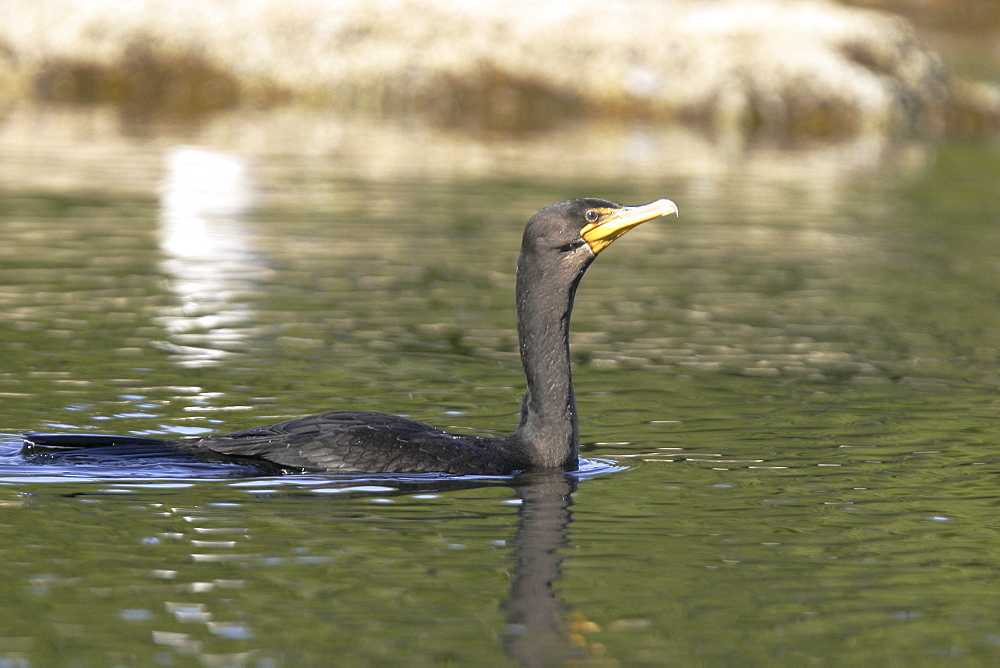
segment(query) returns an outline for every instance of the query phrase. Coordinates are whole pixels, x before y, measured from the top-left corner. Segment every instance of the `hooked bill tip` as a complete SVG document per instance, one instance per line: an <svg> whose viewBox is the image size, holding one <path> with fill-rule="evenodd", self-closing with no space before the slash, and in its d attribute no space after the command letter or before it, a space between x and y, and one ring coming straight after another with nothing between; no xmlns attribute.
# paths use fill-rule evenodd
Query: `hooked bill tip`
<svg viewBox="0 0 1000 668"><path fill-rule="evenodd" d="M665 199L660 199L652 203L651 207L658 211L660 216L664 216L673 214L679 216L679 210L676 204L672 200L663 198Z"/></svg>

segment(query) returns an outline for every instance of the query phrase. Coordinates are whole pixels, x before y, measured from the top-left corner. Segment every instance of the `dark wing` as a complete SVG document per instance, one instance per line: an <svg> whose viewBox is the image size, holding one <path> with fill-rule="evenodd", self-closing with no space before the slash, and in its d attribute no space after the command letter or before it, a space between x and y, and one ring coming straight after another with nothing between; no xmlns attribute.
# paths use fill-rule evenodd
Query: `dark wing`
<svg viewBox="0 0 1000 668"><path fill-rule="evenodd" d="M484 438L449 434L423 423L392 415L370 412L340 411L304 417L232 433L182 441L184 450L208 449L222 455L263 459L285 467L310 471L386 473L435 473L505 475L515 472L512 464Z"/></svg>

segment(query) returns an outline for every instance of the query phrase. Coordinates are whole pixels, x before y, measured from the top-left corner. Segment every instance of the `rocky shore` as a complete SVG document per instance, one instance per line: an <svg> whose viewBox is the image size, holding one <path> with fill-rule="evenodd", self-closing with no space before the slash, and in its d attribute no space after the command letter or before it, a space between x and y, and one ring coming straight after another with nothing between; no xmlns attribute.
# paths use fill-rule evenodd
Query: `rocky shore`
<svg viewBox="0 0 1000 668"><path fill-rule="evenodd" d="M993 85L958 78L905 19L887 13L815 0L631 0L619 3L553 0L402 0L374 3L367 0L248 0L243 2L156 0L8 0L0 6L0 107L16 103L110 103L134 114L196 114L222 109L293 104L374 118L415 115L443 125L506 130L543 128L570 118L640 118L658 122L682 121L721 135L785 137L844 137L866 135L921 137L990 132L1000 126L1000 91Z"/></svg>

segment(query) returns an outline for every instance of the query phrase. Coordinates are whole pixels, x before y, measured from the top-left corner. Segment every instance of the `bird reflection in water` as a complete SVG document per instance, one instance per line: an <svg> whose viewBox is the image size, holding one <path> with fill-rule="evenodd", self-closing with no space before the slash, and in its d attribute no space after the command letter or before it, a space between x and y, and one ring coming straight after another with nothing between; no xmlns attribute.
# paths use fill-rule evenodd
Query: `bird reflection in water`
<svg viewBox="0 0 1000 668"><path fill-rule="evenodd" d="M569 474L529 474L517 476L514 489L522 501L519 511L519 524L514 539L515 552L511 586L504 607L508 614L508 624L503 644L508 655L528 667L560 665L566 660L583 657L583 649L569 642L566 626L565 604L558 599L554 585L561 577L562 550L568 543L567 531L571 520L572 493L576 490L577 478Z"/></svg>
<svg viewBox="0 0 1000 668"><path fill-rule="evenodd" d="M587 648L572 640L566 605L559 599L555 585L561 579L565 548L569 545L568 530L571 520L572 497L581 481L613 472L622 468L600 461L584 460L580 471L557 473L522 473L510 479L472 476L448 478L416 476L339 476L324 486L328 489L341 488L335 496L338 502L371 496L389 497L433 493L443 493L497 486L510 486L519 500L517 528L511 541L514 550L509 589L501 607L507 612L506 625L502 636L505 653L528 668L562 665L569 660L587 658ZM271 492L262 498L291 498L316 499L314 492ZM378 492L369 491L372 485L378 487Z"/></svg>

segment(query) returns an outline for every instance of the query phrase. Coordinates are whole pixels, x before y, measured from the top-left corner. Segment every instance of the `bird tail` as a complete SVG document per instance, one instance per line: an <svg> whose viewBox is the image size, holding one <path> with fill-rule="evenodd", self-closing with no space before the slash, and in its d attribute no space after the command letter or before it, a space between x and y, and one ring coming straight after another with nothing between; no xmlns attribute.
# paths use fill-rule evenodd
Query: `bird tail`
<svg viewBox="0 0 1000 668"><path fill-rule="evenodd" d="M138 446L159 447L168 445L169 441L163 439L121 435L99 434L63 433L44 433L28 432L23 438L22 453L26 454L57 450L93 448L104 447Z"/></svg>

